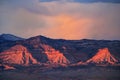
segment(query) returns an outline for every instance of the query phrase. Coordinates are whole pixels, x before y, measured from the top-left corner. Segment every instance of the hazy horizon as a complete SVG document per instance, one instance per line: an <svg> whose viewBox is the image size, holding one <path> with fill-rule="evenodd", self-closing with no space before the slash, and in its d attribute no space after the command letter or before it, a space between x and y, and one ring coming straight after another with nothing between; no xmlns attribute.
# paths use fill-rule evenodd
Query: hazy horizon
<svg viewBox="0 0 120 80"><path fill-rule="evenodd" d="M87 39L106 40L120 40L120 31L119 33L120 27L120 15L119 17L120 11L120 1L116 0L105 0L107 1L99 0L84 0L86 1L80 0L10 0L12 1L6 0L1 0L0 3L0 34L4 34L2 33L8 34L12 34L20 37L27 38L39 35L42 35L50 38L59 39L76 40L83 39Z"/></svg>
<svg viewBox="0 0 120 80"><path fill-rule="evenodd" d="M98 39L90 38L86 38L74 39L70 39L60 38L56 38L48 36L42 35L41 34L28 37L22 37L22 36L10 33L1 33L0 35L8 34L18 37L25 39L29 39L30 38L39 36L43 36L47 38L54 39L58 39L71 40L85 40L83 39L90 40L108 40L112 41L116 40L117 41L118 40L119 42L119 39Z"/></svg>

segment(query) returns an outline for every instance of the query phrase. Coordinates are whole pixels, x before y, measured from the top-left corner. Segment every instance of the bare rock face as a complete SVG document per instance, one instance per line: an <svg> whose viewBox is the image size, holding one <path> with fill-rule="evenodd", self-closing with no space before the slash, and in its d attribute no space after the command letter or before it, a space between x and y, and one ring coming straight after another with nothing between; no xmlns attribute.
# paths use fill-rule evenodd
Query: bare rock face
<svg viewBox="0 0 120 80"><path fill-rule="evenodd" d="M102 48L104 49L99 49L98 53L90 59L86 61L88 62L86 63L91 63L102 64L109 63L110 64L114 64L118 62L117 58L116 60L115 58L112 54L111 56L110 50L109 52L108 48Z"/></svg>
<svg viewBox="0 0 120 80"><path fill-rule="evenodd" d="M5 52L0 53L0 61L1 59L2 63L13 64L24 64L22 65L35 64L39 62L35 61L37 60L33 58L31 54L27 49L27 48L21 45L16 45L14 46L9 49L4 51Z"/></svg>
<svg viewBox="0 0 120 80"><path fill-rule="evenodd" d="M47 45L42 45L43 49L44 49L44 53L47 55L48 61L46 62L50 63L63 64L69 64L71 62L62 54L64 53L62 53L57 50L56 50L53 48Z"/></svg>

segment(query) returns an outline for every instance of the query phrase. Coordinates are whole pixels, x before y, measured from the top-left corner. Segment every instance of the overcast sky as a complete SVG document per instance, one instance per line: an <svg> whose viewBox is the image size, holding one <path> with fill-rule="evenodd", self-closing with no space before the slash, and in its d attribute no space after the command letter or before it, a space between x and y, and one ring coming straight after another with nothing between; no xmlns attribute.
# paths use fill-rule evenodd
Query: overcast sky
<svg viewBox="0 0 120 80"><path fill-rule="evenodd" d="M0 0L0 34L5 33L15 34L16 35L21 37L28 38L33 36L42 35L52 38L74 39L81 39L85 38L90 39L105 39L116 40L120 40L120 0Z"/></svg>

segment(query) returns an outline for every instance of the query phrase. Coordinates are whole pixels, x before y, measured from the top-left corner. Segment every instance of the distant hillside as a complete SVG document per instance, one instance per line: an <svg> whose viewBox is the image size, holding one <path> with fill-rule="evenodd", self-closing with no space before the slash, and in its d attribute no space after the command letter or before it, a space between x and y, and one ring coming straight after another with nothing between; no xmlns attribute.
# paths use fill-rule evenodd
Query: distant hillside
<svg viewBox="0 0 120 80"><path fill-rule="evenodd" d="M23 40L25 38L22 38L15 36L11 34L1 34L0 37L0 41L4 40L5 42L5 40L8 41L12 41Z"/></svg>

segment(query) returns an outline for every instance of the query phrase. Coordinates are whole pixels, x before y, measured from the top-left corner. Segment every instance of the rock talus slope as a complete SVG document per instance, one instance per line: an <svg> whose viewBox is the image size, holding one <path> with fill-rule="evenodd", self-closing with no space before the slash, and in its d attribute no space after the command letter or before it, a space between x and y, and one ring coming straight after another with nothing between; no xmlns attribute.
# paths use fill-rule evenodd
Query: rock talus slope
<svg viewBox="0 0 120 80"><path fill-rule="evenodd" d="M36 64L37 63L36 59L33 58L31 54L27 49L27 48L21 45L16 45L14 46L9 49L4 51L5 52L0 53L0 60L2 60L2 63L15 64L26 64L24 65L31 64Z"/></svg>
<svg viewBox="0 0 120 80"><path fill-rule="evenodd" d="M102 64L106 63L113 64L117 63L118 61L110 52L108 49L109 48L104 48L102 49L98 49L100 50L96 53L97 54L90 59L86 61L88 62L86 63L91 63Z"/></svg>

